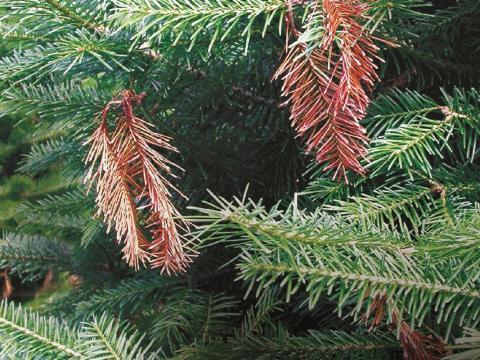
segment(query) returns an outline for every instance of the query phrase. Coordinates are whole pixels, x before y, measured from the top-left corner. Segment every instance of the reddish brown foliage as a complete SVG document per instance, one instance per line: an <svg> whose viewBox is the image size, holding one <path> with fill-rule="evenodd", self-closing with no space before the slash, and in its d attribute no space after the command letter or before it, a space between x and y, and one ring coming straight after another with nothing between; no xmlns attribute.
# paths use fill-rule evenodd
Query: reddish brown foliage
<svg viewBox="0 0 480 360"><path fill-rule="evenodd" d="M273 78L282 77L284 83L282 88L283 94L291 105L291 120L299 135L307 136L307 151L316 151L316 160L320 163L326 163L325 172L334 168L334 177L338 179L345 177L345 172L349 169L361 174L365 172L359 160L365 153L365 144L367 140L364 128L358 123L365 115L369 100L368 92L377 79L375 60L378 49L374 44L373 38L360 23L367 18L368 3L357 0L323 0L321 9L314 9L312 16L322 16L325 32L320 44L312 49L308 44L298 41L288 47L286 55ZM287 18L287 30L290 35L299 36L299 31L295 29L291 13Z"/></svg>
<svg viewBox="0 0 480 360"><path fill-rule="evenodd" d="M170 199L170 190L175 188L162 174L171 174L174 164L158 152L156 148L172 151L177 151L170 143L170 138L154 132L150 129L151 125L134 114L133 107L143 100L144 94L137 95L127 90L122 93L119 99L109 102L102 112L100 124L87 143L91 145L86 161L91 166L84 180L92 186L94 183L97 191L96 201L98 208L98 215L103 215L109 230L114 227L118 242L123 244L124 258L130 266L138 268L140 264L151 263L153 267L158 267L168 272L184 271L190 259L186 253L174 219L179 216ZM113 106L121 106L121 115L117 119L116 127L111 134L108 129L107 120L108 113ZM148 211L146 222L152 238L150 243L139 225L141 214Z"/></svg>
<svg viewBox="0 0 480 360"><path fill-rule="evenodd" d="M401 321L400 324L399 339L402 345L404 359L409 360L436 360L443 359L446 354L445 346L441 340L431 335L425 335L418 331L412 329L405 321ZM394 319L394 323L398 321L398 319Z"/></svg>
<svg viewBox="0 0 480 360"><path fill-rule="evenodd" d="M425 335L418 331L412 329L407 322L401 319L400 312L395 306L392 311L392 326L399 329L399 340L402 346L403 352L403 358L406 360L441 360L446 354L446 349L442 341L438 338L431 335ZM385 297L376 297L371 304L369 310L364 319L367 320L373 313L373 320L370 327L370 331L372 331L380 325L385 315Z"/></svg>
<svg viewBox="0 0 480 360"><path fill-rule="evenodd" d="M0 278L3 278L3 283L2 290L1 299L9 299L13 292L13 288L9 275L8 276L9 269L6 269L1 272L0 273Z"/></svg>

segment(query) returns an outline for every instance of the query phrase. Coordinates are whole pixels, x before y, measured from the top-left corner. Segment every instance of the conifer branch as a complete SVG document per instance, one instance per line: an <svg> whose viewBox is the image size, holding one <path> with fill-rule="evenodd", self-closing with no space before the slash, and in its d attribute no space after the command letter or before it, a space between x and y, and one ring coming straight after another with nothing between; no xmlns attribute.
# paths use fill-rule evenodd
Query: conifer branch
<svg viewBox="0 0 480 360"><path fill-rule="evenodd" d="M273 78L283 78L283 94L291 105L291 116L292 124L300 135L307 137L307 151L315 151L317 163L327 163L324 171L334 170L333 177L337 179L346 178L346 170L352 170L361 174L366 173L359 161L366 153L364 144L367 140L364 129L359 125L359 121L366 115L366 109L370 101L367 90L372 88L377 78L375 61L377 57L378 47L372 43L374 39L360 22L367 20L368 4L360 1L346 1L328 0L322 2L322 9L317 2L311 15L310 23L322 18L324 28L320 45L311 45L306 41L310 36L298 32L290 22L290 32L299 39L288 48L284 59Z"/></svg>
<svg viewBox="0 0 480 360"><path fill-rule="evenodd" d="M215 245L219 240L224 243L228 240L230 244L234 245L256 236L270 238L279 237L292 244L305 245L334 246L356 246L368 249L369 247L399 250L409 245L410 243L385 234L368 233L356 232L352 239L352 228L338 226L337 222L326 213L319 212L315 214L296 212L293 208L283 212L273 207L268 213L263 207L259 207L253 202L248 204L227 202L220 198L216 198L224 203L220 208L192 208L203 215L194 216L190 218L193 222L202 223L216 217L224 221L204 227L199 226L195 235L201 238L206 246ZM225 238L228 233L229 237Z"/></svg>
<svg viewBox="0 0 480 360"><path fill-rule="evenodd" d="M111 319L105 314L99 317L94 317L91 321L83 323L78 336L78 347L83 354L86 360L106 359L123 360L136 360L138 359L151 360L157 359L157 353L150 351L150 345L142 349L141 344L143 337L139 335L138 331L134 331L126 322L120 322L114 319Z"/></svg>
<svg viewBox="0 0 480 360"><path fill-rule="evenodd" d="M109 318L106 314L83 323L79 329L70 329L67 324L52 317L41 316L37 313L25 310L20 307L4 301L0 304L0 337L2 341L2 355L20 357L24 359L34 359L38 358L55 360L68 359L94 360L101 359L136 360L140 359L151 360L157 359L157 352L150 351L150 346L141 348L142 337L128 325Z"/></svg>
<svg viewBox="0 0 480 360"><path fill-rule="evenodd" d="M128 72L134 69L141 68L142 62L140 57L131 63L132 68L123 62L131 59L127 45L115 42L112 38L104 36L95 36L85 30L79 30L56 39L55 44L39 45L33 48L22 51L14 51L10 57L3 57L0 61L0 81L17 83L24 82L37 82L44 79L48 74L59 74L76 73L76 75L98 73L107 70L112 72L115 68Z"/></svg>
<svg viewBox="0 0 480 360"><path fill-rule="evenodd" d="M432 156L443 160L445 151L449 152L453 151L449 141L455 136L461 135L460 145L466 153L466 158L472 161L475 155L478 139L478 131L477 126L480 121L477 111L480 107L477 90L464 91L455 88L453 96L444 95L446 105L437 104L430 99L417 93L408 91L403 94L397 91L391 96L381 98L373 109L374 113L381 109L383 116L373 115L371 121L380 120L388 124L389 128L384 134L372 141L368 158L369 162L368 167L373 170L372 176L383 174L397 168L405 170L411 178L415 171L419 171L431 177L432 168ZM443 120L438 120L438 116L442 116ZM401 111L402 108L409 108L405 111Z"/></svg>
<svg viewBox="0 0 480 360"><path fill-rule="evenodd" d="M152 340L158 341L167 349L174 353L176 348L180 345L186 345L190 342L195 341L199 341L203 343L209 343L227 335L232 332L228 322L239 315L235 310L237 303L233 298L222 293L210 294L197 290L187 288L183 289L177 288L168 295L164 300L165 304L158 313L153 314L154 318L150 333Z"/></svg>
<svg viewBox="0 0 480 360"><path fill-rule="evenodd" d="M51 38L45 35L39 35L31 34L27 32L17 29L11 29L1 22L0 23L0 37L5 41L10 43L14 43L18 42L28 44L43 44L48 42L54 39L54 37Z"/></svg>
<svg viewBox="0 0 480 360"><path fill-rule="evenodd" d="M155 133L148 128L152 126L134 115L133 106L141 102L145 94L137 95L130 91L126 91L121 94L120 100L114 100L108 103L102 113L100 126L86 143L91 145L86 161L91 166L84 180L92 186L96 182L98 214L104 216L108 229L115 228L118 242L124 244L124 257L129 265L138 268L140 264L151 263L153 267L159 267L168 272L184 271L191 258L185 253L180 235L174 218L180 217L170 200L170 189L176 190L161 173L171 174L173 163L154 149L157 148L175 151L168 137ZM118 118L116 128L111 136L107 127L107 116L110 109L115 106L122 106L122 116ZM148 241L139 225L142 208L148 210L149 214L146 222L152 236L152 242Z"/></svg>
<svg viewBox="0 0 480 360"><path fill-rule="evenodd" d="M398 348L398 343L394 337L383 334L372 334L368 335L349 333L342 331L319 331L311 330L303 336L294 336L287 334L279 334L273 337L259 336L251 336L237 339L233 339L232 344L237 351L246 355L250 359L258 358L275 360L279 358L286 359L318 359L318 354L321 354L321 359L334 359L338 354L342 354L350 358L375 358L383 356L386 352L390 353Z"/></svg>
<svg viewBox="0 0 480 360"><path fill-rule="evenodd" d="M75 347L76 338L75 333L71 331L62 323L53 318L49 318L39 317L38 315L3 301L0 305L0 335L4 340L2 343L2 352L13 355L32 352L39 356L43 356L48 359L59 359L82 358L82 354L77 351Z"/></svg>
<svg viewBox="0 0 480 360"><path fill-rule="evenodd" d="M74 148L73 144L61 139L49 140L44 143L36 144L32 147L29 153L25 155L25 156L19 167L19 172L31 174L35 175L47 169L53 165L66 158L66 154L74 154Z"/></svg>
<svg viewBox="0 0 480 360"><path fill-rule="evenodd" d="M183 285L183 280L166 278L157 276L153 277L146 277L127 279L120 282L117 286L100 290L95 292L87 298L79 302L75 305L76 311L81 318L91 314L101 314L107 306L110 313L122 315L135 313L139 307L146 308L148 303L154 306L159 300L173 289Z"/></svg>
<svg viewBox="0 0 480 360"><path fill-rule="evenodd" d="M13 87L2 93L1 103L2 107L2 113L6 115L13 115L20 112L29 115L35 114L43 120L53 120L56 122L65 122L67 118L72 122L76 120L84 122L90 119L103 109L104 104L110 99L110 94L95 88L88 88L82 87L80 83L76 81L66 81L68 82L58 84L58 83L43 85L24 85L17 87Z"/></svg>
<svg viewBox="0 0 480 360"><path fill-rule="evenodd" d="M71 271L73 267L71 256L72 249L68 245L48 240L39 236L16 235L6 233L3 237L3 241L0 242L0 268L9 268L11 273L22 276L24 280L36 280L42 277L48 270L53 269L60 271Z"/></svg>
<svg viewBox="0 0 480 360"><path fill-rule="evenodd" d="M155 1L139 0L115 0L116 9L111 19L118 23L120 29L134 27L137 31L133 37L134 43L141 41L146 37L150 44L160 43L165 37L174 39L173 45L177 44L182 38L188 38L188 48L191 49L199 39L201 35L207 35L210 40L208 46L209 53L215 43L224 40L229 37L235 37L239 35L246 37L245 52L248 47L251 36L256 29L254 25L263 20L263 35L276 17L281 24L285 7L283 0L271 0L267 1L255 0L236 0L230 1L220 0L214 1L210 0L204 1L185 1L159 0Z"/></svg>
<svg viewBox="0 0 480 360"><path fill-rule="evenodd" d="M89 21L76 14L74 11L70 9L66 6L60 1L56 0L45 0L45 2L53 8L57 12L61 14L72 21L76 23L82 27L96 30L98 27Z"/></svg>
<svg viewBox="0 0 480 360"><path fill-rule="evenodd" d="M86 159L91 166L85 178L91 187L96 180L96 201L98 208L98 214L103 214L107 227L107 232L114 226L118 243L124 243L123 251L124 253L124 258L130 266L139 267L139 263L145 263L148 259L147 248L148 250L148 242L137 223L139 217L125 172L113 147L109 136L105 117L90 139L91 147ZM99 162L99 168L94 172L97 162Z"/></svg>
<svg viewBox="0 0 480 360"><path fill-rule="evenodd" d="M322 226L320 221L307 222L297 215L285 220L285 227L289 222L290 232L283 230L273 217L260 208L249 214L248 205L239 200L238 211L253 219L267 219L269 227L276 227L278 231L265 234L255 226L237 225L230 220L231 214L231 204L220 198L218 204L219 211L205 210L205 215L198 220L206 223L197 229L208 242L211 231L215 243L232 244L242 252L236 259L240 279L247 281L249 290L257 289L257 295L278 284L285 289L287 301L303 287L308 295L309 308L313 308L322 296L329 296L337 302L339 314L346 306L354 317L358 316L367 305L379 294L391 300L409 316L410 326L421 325L430 311L437 311L436 321L448 322L446 333L455 325L477 321L480 314L478 304L480 300L476 278L468 274L479 267L478 256L470 256L467 262L462 261L463 253L443 248L433 249L406 243L404 248L389 248L373 242L367 247L347 241L329 228L342 228L342 225L324 225L326 232L330 230L331 236L327 242L292 241L291 235L302 222L307 229ZM346 227L345 237L356 241L358 235ZM388 320L391 321L393 308L387 303ZM456 245L462 247L462 241Z"/></svg>
<svg viewBox="0 0 480 360"><path fill-rule="evenodd" d="M102 29L103 18L106 14L105 8L99 1L86 1L82 0L73 2L62 0L13 0L0 5L0 11L5 19L13 24L12 29L26 29L28 33L34 36L43 35L54 36L68 31L74 29L87 29L93 31L98 31Z"/></svg>
<svg viewBox="0 0 480 360"><path fill-rule="evenodd" d="M416 119L425 119L428 114L441 109L441 105L429 97L416 91L394 89L386 94L381 95L371 103L368 109L368 114L365 120L365 125L369 135L373 138L378 138L385 133L387 129L393 129L403 124L407 124Z"/></svg>
<svg viewBox="0 0 480 360"><path fill-rule="evenodd" d="M348 201L339 200L334 204L324 207L330 212L334 212L353 224L359 225L366 230L374 226L378 229L385 229L396 230L404 234L408 234L409 232L418 233L419 229L423 224L424 218L435 206L432 189L412 183L407 183L404 187L397 186L389 187L374 191L373 195L363 194L360 196L351 196Z"/></svg>

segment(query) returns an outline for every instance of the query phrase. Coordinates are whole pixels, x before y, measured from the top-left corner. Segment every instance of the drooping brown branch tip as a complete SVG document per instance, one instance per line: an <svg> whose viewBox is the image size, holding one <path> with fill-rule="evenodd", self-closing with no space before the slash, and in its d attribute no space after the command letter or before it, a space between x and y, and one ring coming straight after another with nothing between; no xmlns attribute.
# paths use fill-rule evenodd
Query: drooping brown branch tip
<svg viewBox="0 0 480 360"><path fill-rule="evenodd" d="M400 310L396 307L391 305L389 312L391 313L392 328L398 329L398 338L403 350L403 358L406 360L439 360L444 358L447 352L444 342L439 338L432 335L426 335L419 331L414 329L402 318ZM387 300L385 296L377 296L372 301L368 310L363 318L367 323L372 314L373 316L370 326L369 331L373 331L383 322L386 312Z"/></svg>
<svg viewBox="0 0 480 360"><path fill-rule="evenodd" d="M3 281L1 292L1 299L9 299L11 296L13 292L13 288L11 280L8 273L9 273L9 268L7 268L0 272L0 277Z"/></svg>
<svg viewBox="0 0 480 360"><path fill-rule="evenodd" d="M97 216L103 217L109 231L114 228L118 243L122 244L125 262L137 269L142 265L150 265L168 273L185 271L192 258L192 252L187 249L178 228L188 228L188 223L179 219L180 215L171 201L171 191L178 191L167 178L172 172L173 167L179 168L159 151L177 151L167 136L154 132L151 124L135 115L134 108L142 103L146 93L136 94L130 90L126 90L106 104L99 118L100 122L98 127L85 144L91 146L85 159L89 167L84 179L89 191L93 186L96 191ZM109 130L107 119L109 113L114 107L117 111L113 130ZM144 228L140 227L141 222L146 224Z"/></svg>
<svg viewBox="0 0 480 360"><path fill-rule="evenodd" d="M376 61L379 48L374 43L375 39L363 25L367 17L369 3L358 0L324 0L320 3L314 3L311 8L310 19L321 16L324 32L319 44L309 44L302 40L302 33L295 28L291 9L298 1L286 0L288 9L286 16L287 37L293 37L295 41L286 47L286 53L274 76L283 80L282 94L290 105L290 116L292 124L298 134L306 138L307 151L315 153L317 163L326 164L324 171L333 170L333 178L347 180L346 174L348 170L364 175L365 170L359 161L366 155L365 145L367 141L366 130L358 123L365 117L367 107L370 102L369 93L378 79Z"/></svg>

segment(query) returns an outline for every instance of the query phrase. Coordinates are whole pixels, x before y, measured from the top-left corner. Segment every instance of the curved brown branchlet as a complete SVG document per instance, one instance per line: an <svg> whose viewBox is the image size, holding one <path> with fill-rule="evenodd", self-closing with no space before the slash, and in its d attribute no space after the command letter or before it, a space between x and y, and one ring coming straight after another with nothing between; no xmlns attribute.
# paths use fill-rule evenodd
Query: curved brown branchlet
<svg viewBox="0 0 480 360"><path fill-rule="evenodd" d="M156 148L172 151L178 151L170 142L170 138L152 131L148 122L134 115L133 106L143 101L144 94L137 95L128 90L122 93L119 99L109 102L102 112L100 125L87 142L91 146L85 161L91 165L85 179L90 188L94 183L97 191L96 202L98 209L98 215L102 215L109 229L115 228L118 242L123 244L124 258L130 266L137 268L142 264L150 263L154 267L159 267L168 273L184 271L191 259L184 246L175 219L180 217L171 200L171 189L178 191L162 174L172 174L172 168L177 166L158 152ZM121 106L121 116L117 117L116 127L110 135L107 123L107 114L113 106ZM145 222L151 236L150 242L139 225L143 212L149 213ZM183 221L180 225L187 226Z"/></svg>
<svg viewBox="0 0 480 360"><path fill-rule="evenodd" d="M365 153L366 134L359 122L366 114L366 109L370 101L368 94L378 77L376 73L377 68L374 62L377 57L378 48L374 43L374 39L360 23L367 18L368 4L358 0L324 0L319 11L315 6L311 16L322 16L324 29L324 34L319 46L312 48L302 41L300 32L294 28L292 15L287 18L287 30L291 36L300 38L288 47L285 56L273 78L283 78L282 95L287 97L291 107L291 121L298 134L307 137L307 151L315 152L317 163L327 163L325 171L334 169L334 178L341 179L348 169L364 175L365 171L360 162Z"/></svg>
<svg viewBox="0 0 480 360"><path fill-rule="evenodd" d="M426 335L419 331L412 329L408 323L402 319L402 315L398 307L390 304L390 316L392 327L398 330L398 338L401 344L403 352L403 358L406 360L439 360L444 358L447 352L444 342L439 338L432 335ZM370 327L370 331L374 331L382 322L386 315L387 300L385 296L377 296L372 301L367 313L364 317L365 322L369 320L370 315L374 315Z"/></svg>

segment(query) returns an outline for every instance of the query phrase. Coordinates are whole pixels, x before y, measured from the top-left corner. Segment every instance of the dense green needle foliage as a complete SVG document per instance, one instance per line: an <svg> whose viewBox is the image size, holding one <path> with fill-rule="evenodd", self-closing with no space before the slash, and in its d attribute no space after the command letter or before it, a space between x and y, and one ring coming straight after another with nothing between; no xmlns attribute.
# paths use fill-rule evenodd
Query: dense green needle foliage
<svg viewBox="0 0 480 360"><path fill-rule="evenodd" d="M0 2L0 291L0 351L2 359L175 359L179 360L340 359L474 360L480 357L480 67L480 4L478 0L338 0L320 1L244 0L10 0ZM316 120L332 109L326 98L346 105L338 111L358 111L351 103L368 106L356 115L370 141L365 149L358 144L357 173L348 170L341 182L332 179L336 173L305 150L310 142L296 135L307 130L291 124L290 118ZM173 233L189 251L186 271L173 274L150 268L131 269L124 261L115 229L123 229L127 241L134 234L146 255L156 240L161 256L176 254L170 247ZM87 185L85 160L94 134L105 135L101 156L91 161L102 174ZM122 202L102 210L115 224L105 224L98 207L102 200L122 186ZM357 61L372 56L370 73L362 79ZM287 71L273 80L281 63ZM345 92L328 92L332 83ZM282 82L293 77L287 92ZM338 141L348 133L335 130ZM167 199L173 210L165 216ZM172 184L161 188L168 177Z"/></svg>

